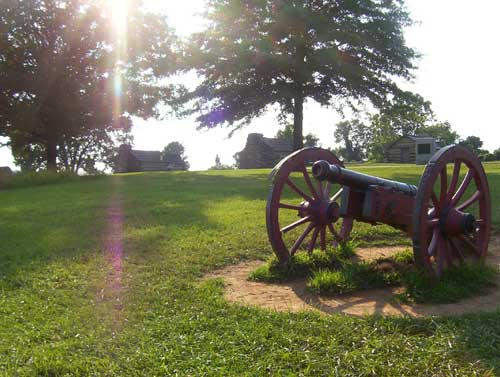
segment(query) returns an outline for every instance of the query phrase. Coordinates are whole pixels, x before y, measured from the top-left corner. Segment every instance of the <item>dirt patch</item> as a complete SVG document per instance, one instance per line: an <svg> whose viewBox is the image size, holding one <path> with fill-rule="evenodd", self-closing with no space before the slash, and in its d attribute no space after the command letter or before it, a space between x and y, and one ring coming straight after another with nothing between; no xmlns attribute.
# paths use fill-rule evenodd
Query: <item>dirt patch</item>
<svg viewBox="0 0 500 377"><path fill-rule="evenodd" d="M448 304L397 304L392 299L394 294L399 292L400 288L375 289L363 291L331 298L322 297L309 293L306 289L306 280L302 279L280 284L272 284L247 281L247 276L264 262L258 261L251 261L228 267L211 273L208 278L222 277L225 282L225 297L228 301L253 306L257 306L280 311L289 311L296 312L306 310L316 310L325 313L341 313L356 316L370 315L372 314L421 316L462 314L482 310L493 310L500 307L500 275L497 279L498 288L493 289L489 294L462 300L458 303ZM406 248L402 247L370 248L357 249L356 254L360 259L371 260L389 256ZM491 239L487 262L500 268L500 238Z"/></svg>

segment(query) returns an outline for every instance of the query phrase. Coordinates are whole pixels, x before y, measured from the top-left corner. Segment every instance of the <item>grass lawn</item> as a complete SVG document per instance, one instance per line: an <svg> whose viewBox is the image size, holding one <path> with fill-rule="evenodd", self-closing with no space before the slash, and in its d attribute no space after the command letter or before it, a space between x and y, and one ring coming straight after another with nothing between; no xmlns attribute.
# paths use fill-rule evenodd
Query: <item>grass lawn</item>
<svg viewBox="0 0 500 377"><path fill-rule="evenodd" d="M381 317L353 318L340 315L327 316L311 312L297 314L281 313L229 304L222 297L223 288L221 280L199 281L205 272L245 259L267 258L271 253L265 230L265 204L268 186L267 170L242 171L183 172L122 175L11 189L0 191L0 375L74 376L79 375L132 376L191 375L285 375L394 376L489 375L500 374L500 311L448 318L425 318L421 319ZM409 244L408 240L390 228L357 224L353 232L360 244ZM358 171L418 184L423 167L381 165L355 166ZM500 163L485 164L491 186L493 217L496 228L500 225Z"/></svg>

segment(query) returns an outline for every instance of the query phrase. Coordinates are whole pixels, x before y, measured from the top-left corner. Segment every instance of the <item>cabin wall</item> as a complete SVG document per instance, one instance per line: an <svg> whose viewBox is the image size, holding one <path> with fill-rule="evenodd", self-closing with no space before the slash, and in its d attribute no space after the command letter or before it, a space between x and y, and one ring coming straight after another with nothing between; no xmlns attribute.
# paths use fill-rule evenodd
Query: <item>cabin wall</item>
<svg viewBox="0 0 500 377"><path fill-rule="evenodd" d="M416 163L416 144L414 140L405 137L399 140L390 147L387 151L387 161L391 163Z"/></svg>
<svg viewBox="0 0 500 377"><path fill-rule="evenodd" d="M271 148L264 142L262 134L249 134L245 148L239 153L239 160L240 164L239 168L244 169L271 168L275 166L280 160L289 153L283 152L279 153Z"/></svg>

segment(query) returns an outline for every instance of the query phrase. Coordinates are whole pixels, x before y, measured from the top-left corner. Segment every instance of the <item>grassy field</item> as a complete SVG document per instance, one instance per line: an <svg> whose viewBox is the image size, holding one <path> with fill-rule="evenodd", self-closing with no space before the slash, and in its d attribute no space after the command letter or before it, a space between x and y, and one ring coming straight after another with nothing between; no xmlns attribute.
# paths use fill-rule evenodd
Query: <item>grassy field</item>
<svg viewBox="0 0 500 377"><path fill-rule="evenodd" d="M427 318L421 319L381 317L353 318L339 315L329 316L308 312L297 314L281 313L229 304L222 297L223 286L220 280L199 281L205 272L246 259L267 258L271 253L266 234L264 213L268 184L266 170L244 171L181 172L121 175L0 191L0 374L53 376L96 375L112 376L211 375L298 375L381 376L492 375L500 373L500 311L448 318ZM391 228L356 225L355 236L360 243L408 244L407 240ZM354 167L357 171L417 183L423 168L412 166L370 165ZM496 229L500 226L500 164L486 164L493 198L493 217Z"/></svg>

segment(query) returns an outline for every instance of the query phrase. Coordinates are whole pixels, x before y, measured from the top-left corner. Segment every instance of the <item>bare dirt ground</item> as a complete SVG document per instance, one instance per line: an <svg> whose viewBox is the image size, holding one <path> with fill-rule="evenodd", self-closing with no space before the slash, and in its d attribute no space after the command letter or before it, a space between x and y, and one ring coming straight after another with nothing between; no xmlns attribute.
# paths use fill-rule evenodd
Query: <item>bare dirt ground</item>
<svg viewBox="0 0 500 377"><path fill-rule="evenodd" d="M264 263L260 261L251 261L228 267L211 273L206 277L211 278L222 277L225 282L225 297L228 301L245 305L256 306L281 311L289 311L296 312L306 310L315 310L325 313L342 313L347 315L360 316L373 314L414 316L451 315L461 314L483 310L494 310L500 307L500 274L497 279L498 287L491 290L489 294L463 300L459 303L434 305L428 304L397 304L392 299L398 288L377 289L369 290L333 297L322 297L309 293L306 289L306 279L297 280L281 284L272 284L247 281L248 274ZM401 251L405 247L389 247L385 248L370 248L358 249L355 253L362 259L375 259L389 256L397 251ZM500 238L491 239L487 262L500 268Z"/></svg>

